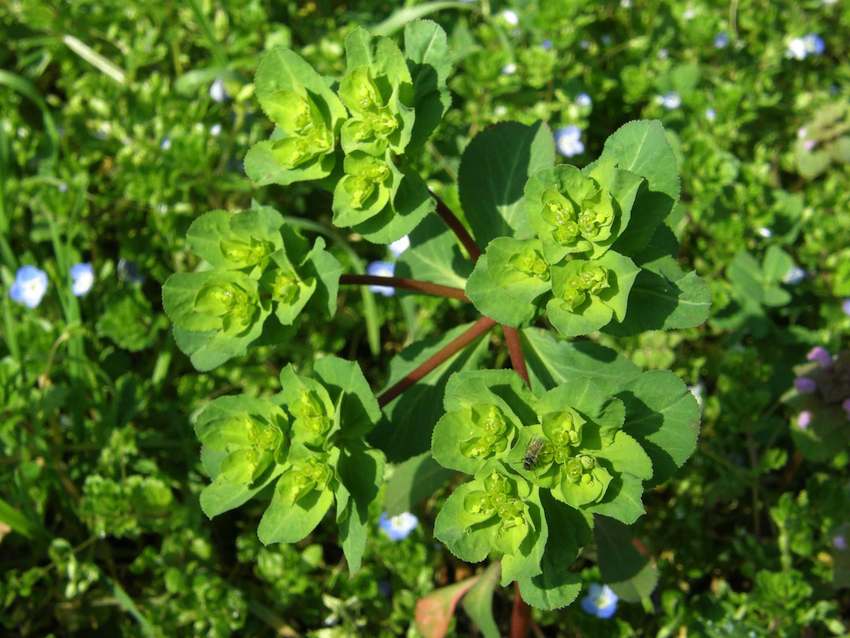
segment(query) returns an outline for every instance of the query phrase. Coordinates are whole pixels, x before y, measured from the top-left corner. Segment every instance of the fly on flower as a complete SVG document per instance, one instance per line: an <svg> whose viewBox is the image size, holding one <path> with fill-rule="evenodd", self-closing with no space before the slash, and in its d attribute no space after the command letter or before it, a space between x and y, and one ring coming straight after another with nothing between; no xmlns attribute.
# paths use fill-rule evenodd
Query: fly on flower
<svg viewBox="0 0 850 638"><path fill-rule="evenodd" d="M523 460L523 466L525 470L530 471L536 466L540 455L545 444L544 438L534 438L529 444L526 450Z"/></svg>

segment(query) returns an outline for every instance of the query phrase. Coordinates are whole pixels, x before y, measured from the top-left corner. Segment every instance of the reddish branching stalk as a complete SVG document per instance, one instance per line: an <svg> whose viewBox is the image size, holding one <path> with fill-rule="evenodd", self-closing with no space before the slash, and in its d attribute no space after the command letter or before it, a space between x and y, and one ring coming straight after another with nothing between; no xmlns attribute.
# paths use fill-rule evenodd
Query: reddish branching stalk
<svg viewBox="0 0 850 638"><path fill-rule="evenodd" d="M474 264L480 256L481 252L480 248L459 219L437 195L431 192L436 201L436 212L454 233L465 248L469 254L471 260Z"/></svg>
<svg viewBox="0 0 850 638"><path fill-rule="evenodd" d="M503 332L513 368L526 384L530 386L529 377L518 331L513 327L502 325Z"/></svg>
<svg viewBox="0 0 850 638"><path fill-rule="evenodd" d="M462 289L432 283L414 279L368 275L346 274L340 277L340 284L371 285L384 286L404 289L424 294L455 299L469 303L469 300Z"/></svg>
<svg viewBox="0 0 850 638"><path fill-rule="evenodd" d="M424 377L430 372L455 354L463 349L495 325L495 321L487 317L480 317L470 328L447 344L440 350L379 396L378 400L379 406L384 407L408 388Z"/></svg>

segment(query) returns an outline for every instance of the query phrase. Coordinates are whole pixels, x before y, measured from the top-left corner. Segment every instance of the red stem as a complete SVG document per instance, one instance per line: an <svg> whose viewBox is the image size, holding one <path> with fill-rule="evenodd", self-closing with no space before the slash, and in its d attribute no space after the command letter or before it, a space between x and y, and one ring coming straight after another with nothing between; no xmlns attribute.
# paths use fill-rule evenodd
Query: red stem
<svg viewBox="0 0 850 638"><path fill-rule="evenodd" d="M521 597L520 592L519 585L515 580L515 593L514 602L511 619L510 638L526 638L530 629L531 619L531 612L530 608Z"/></svg>
<svg viewBox="0 0 850 638"><path fill-rule="evenodd" d="M441 217L458 238L469 254L471 260L474 264L480 256L481 252L480 248L462 223L457 217L439 197L431 191L431 195L435 198L437 206L436 210L437 214Z"/></svg>
<svg viewBox="0 0 850 638"><path fill-rule="evenodd" d="M530 386L529 377L523 353L519 334L516 328L502 325L503 332L509 352L512 366L516 372L523 380L526 384Z"/></svg>
<svg viewBox="0 0 850 638"><path fill-rule="evenodd" d="M447 344L439 351L433 355L378 397L378 402L381 407L385 406L407 389L425 376L439 365L464 348L490 329L496 322L488 317L480 317L470 328Z"/></svg>
<svg viewBox="0 0 850 638"><path fill-rule="evenodd" d="M414 279L368 275L346 274L340 277L340 284L376 285L400 288L430 295L457 299L468 303L469 301L462 289L432 283Z"/></svg>

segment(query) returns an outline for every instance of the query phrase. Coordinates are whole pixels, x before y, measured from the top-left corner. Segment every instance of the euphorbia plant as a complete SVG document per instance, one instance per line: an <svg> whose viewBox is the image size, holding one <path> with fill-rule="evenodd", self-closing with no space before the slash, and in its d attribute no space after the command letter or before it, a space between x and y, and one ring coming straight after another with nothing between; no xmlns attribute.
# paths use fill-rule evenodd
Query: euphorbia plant
<svg viewBox="0 0 850 638"><path fill-rule="evenodd" d="M476 135L462 155L458 186L464 220L428 189L411 165L451 102L445 83L451 69L445 33L431 21L416 21L405 27L403 47L356 28L346 40L347 65L342 78L323 78L292 49L274 48L260 61L255 84L260 106L276 126L271 138L251 148L244 165L255 184L285 184L309 180L333 194L332 223L382 245L410 233L411 245L398 266L405 278L345 274L319 238L312 246L273 209L256 204L247 212L214 211L198 218L189 230L189 246L204 262L195 272L175 274L165 283L163 297L179 346L202 371L240 355L275 322L288 326L311 307L333 316L338 285L378 284L464 301L475 321L411 345L390 362L390 384L375 397L356 363L332 357L319 358L309 378L288 367L281 374L282 391L269 398L222 396L205 407L195 419L204 468L213 480L200 497L209 517L235 508L269 488L271 499L257 530L262 542L298 542L332 512L350 569L357 570L366 545L369 504L379 496L386 461L396 465L395 478L436 463L462 478L436 515L434 533L457 558L474 563L488 559L501 568L501 584L518 583L511 633L523 636L529 625L526 603L548 610L570 604L580 592L579 578L568 568L594 540L604 578L633 597L647 594L609 557L614 550L631 556L628 529L643 513L643 490L668 480L695 449L699 408L681 380L665 371L643 372L615 352L593 342L597 330L616 335L697 326L708 316L706 285L676 264L677 240L669 222L679 193L676 159L659 122L630 122L609 137L599 158L585 168L555 164L552 135L545 124L500 123ZM513 370L487 369L484 363L491 329L500 325Z"/></svg>

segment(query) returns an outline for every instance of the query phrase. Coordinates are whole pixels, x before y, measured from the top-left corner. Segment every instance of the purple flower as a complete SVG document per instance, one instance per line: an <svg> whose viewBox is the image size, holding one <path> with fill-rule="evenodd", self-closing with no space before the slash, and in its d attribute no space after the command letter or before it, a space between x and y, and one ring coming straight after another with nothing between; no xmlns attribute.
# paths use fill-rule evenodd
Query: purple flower
<svg viewBox="0 0 850 638"><path fill-rule="evenodd" d="M820 55L824 53L825 49L825 44L823 39L817 34L811 33L806 35L803 39L807 53L815 55Z"/></svg>
<svg viewBox="0 0 850 638"><path fill-rule="evenodd" d="M560 128L555 131L555 138L556 146L559 152L566 157L571 157L583 153L585 149L583 142L581 140L581 130L578 126L572 125Z"/></svg>
<svg viewBox="0 0 850 638"><path fill-rule="evenodd" d="M832 542L833 546L840 551L843 551L847 549L847 543L846 538L840 534L833 537Z"/></svg>
<svg viewBox="0 0 850 638"><path fill-rule="evenodd" d="M816 389L816 382L812 379L808 377L797 377L794 382L794 386L797 391L802 394L808 394L813 393Z"/></svg>
<svg viewBox="0 0 850 638"><path fill-rule="evenodd" d="M829 352L824 347L816 346L809 351L806 356L807 360L817 362L821 367L826 368L832 366L832 358Z"/></svg>
<svg viewBox="0 0 850 638"><path fill-rule="evenodd" d="M715 36L714 40L714 44L715 48L720 49L726 48L729 44L730 40L728 34L725 32L720 32Z"/></svg>
<svg viewBox="0 0 850 638"><path fill-rule="evenodd" d="M799 413L797 420L797 424L799 428L804 430L807 429L811 422L812 418L812 412L806 410Z"/></svg>
<svg viewBox="0 0 850 638"><path fill-rule="evenodd" d="M850 298L846 299L844 299L842 303L842 310L846 315L850 316Z"/></svg>
<svg viewBox="0 0 850 638"><path fill-rule="evenodd" d="M413 514L409 512L404 512L396 516L390 517L385 512L380 515L379 525L380 529L393 541L399 541L405 539L418 525L418 518Z"/></svg>
<svg viewBox="0 0 850 638"><path fill-rule="evenodd" d="M39 305L47 290L48 286L48 281L47 274L43 271L36 267L31 265L25 265L17 270L15 279L9 291L9 295L12 300L33 309Z"/></svg>
<svg viewBox="0 0 850 638"><path fill-rule="evenodd" d="M80 297L86 295L92 288L95 278L93 267L91 263L77 263L70 268L70 275L72 282L72 292L75 296Z"/></svg>
<svg viewBox="0 0 850 638"><path fill-rule="evenodd" d="M379 261L373 261L367 267L367 273L373 276L390 277L394 276L394 264L389 262ZM393 296L395 293L395 289L389 286L375 285L368 286L372 292L386 296Z"/></svg>
<svg viewBox="0 0 850 638"><path fill-rule="evenodd" d="M552 48L553 44L552 40L550 39L544 39L541 43L541 47L546 50L548 50Z"/></svg>
<svg viewBox="0 0 850 638"><path fill-rule="evenodd" d="M588 595L582 599L581 604L583 610L589 614L601 619L607 619L612 617L616 611L619 597L608 585L603 585L595 583L590 585Z"/></svg>

